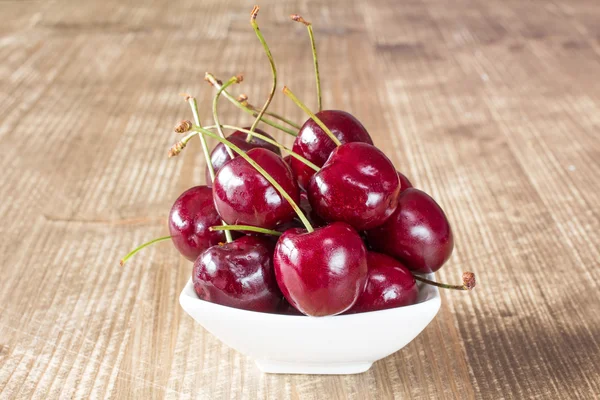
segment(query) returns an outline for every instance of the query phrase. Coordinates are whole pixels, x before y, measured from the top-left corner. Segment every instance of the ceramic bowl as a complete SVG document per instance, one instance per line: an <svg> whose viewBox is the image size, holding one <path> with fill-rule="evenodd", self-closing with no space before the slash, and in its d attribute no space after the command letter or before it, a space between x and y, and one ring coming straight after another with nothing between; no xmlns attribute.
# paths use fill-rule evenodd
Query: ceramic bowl
<svg viewBox="0 0 600 400"><path fill-rule="evenodd" d="M353 374L367 371L373 363L401 349L414 339L433 320L441 304L438 288L428 285L421 285L418 300L414 305L379 311L317 318L313 317L262 313L227 307L202 300L197 297L190 279L180 295L180 304L189 315L207 330L228 346L254 359L259 369L267 373L314 374ZM433 274L429 274L428 279L434 279Z"/></svg>

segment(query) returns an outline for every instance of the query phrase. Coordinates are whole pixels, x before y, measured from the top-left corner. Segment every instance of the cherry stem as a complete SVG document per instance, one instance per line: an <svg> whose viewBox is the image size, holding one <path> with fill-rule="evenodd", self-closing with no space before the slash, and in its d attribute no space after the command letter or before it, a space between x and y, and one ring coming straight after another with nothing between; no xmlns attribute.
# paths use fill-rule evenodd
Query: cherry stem
<svg viewBox="0 0 600 400"><path fill-rule="evenodd" d="M313 58L314 67L315 73L317 94L318 106L318 110L322 112L322 103L321 88L319 70L317 53L314 35L311 23L303 19L304 18L297 14L291 14L291 19L297 22L304 24L307 28L310 40Z"/></svg>
<svg viewBox="0 0 600 400"><path fill-rule="evenodd" d="M228 225L226 226L213 226L208 229L211 231L223 231L221 230L229 231L227 230L234 231L248 231L262 233L281 237L282 233L277 231L259 227L247 225Z"/></svg>
<svg viewBox="0 0 600 400"><path fill-rule="evenodd" d="M203 151L208 170L209 170L209 175L212 183L214 180L215 175L214 168L210 157L210 153L205 136L199 133L199 137ZM196 99L194 97L187 95L186 98L191 108L195 123L199 127L201 127L197 103ZM226 230L225 235L227 243L231 243L233 239L230 232ZM182 140L183 145L182 149L187 144L187 140ZM226 224L223 220L222 224Z"/></svg>
<svg viewBox="0 0 600 400"><path fill-rule="evenodd" d="M294 210L304 225L308 232L313 232L314 229L300 208L291 197L271 175L267 172L257 163L252 159L242 150L237 146L226 139L222 138L210 131L203 128L197 127L204 134L213 138L226 146L228 146L241 157L251 165L278 191L281 196L287 200L290 205Z"/></svg>
<svg viewBox="0 0 600 400"><path fill-rule="evenodd" d="M213 118L218 132L221 138L225 138L223 133L221 127L218 117L217 107L219 98L221 94L226 88L235 83L241 82L244 78L240 75L231 78L221 86L218 90L213 99L212 110L213 114ZM226 150L230 158L233 160L234 156L230 148L226 147Z"/></svg>
<svg viewBox="0 0 600 400"><path fill-rule="evenodd" d="M296 153L291 149L281 144L275 140L256 132L251 133L256 137L281 149L285 151L295 158L315 171L317 172L321 169L310 161L302 156ZM222 128L237 130L245 133L250 134L251 132L250 130L230 125L221 125ZM205 129L213 129L217 127L214 125L205 127ZM197 132L200 132L200 129L196 130L197 127L191 128Z"/></svg>
<svg viewBox="0 0 600 400"><path fill-rule="evenodd" d="M272 75L272 87L267 100L258 114L250 129L251 133L255 131L256 127L266 111L270 104L274 96L276 90L277 80L277 73L274 61L270 50L260 30L256 21L257 16L259 11L259 6L255 5L251 12L250 22L256 34L264 49L270 64ZM251 142L252 134L249 134L246 140L247 142Z"/></svg>
<svg viewBox="0 0 600 400"><path fill-rule="evenodd" d="M285 123L299 130L301 127L300 125L290 120L285 117L273 112L271 112L267 110L264 115L268 115ZM242 102L242 104L244 104L250 109L255 112L255 116L259 114L257 114L260 110L246 100L240 100L240 97L238 97L238 101Z"/></svg>
<svg viewBox="0 0 600 400"><path fill-rule="evenodd" d="M224 90L222 93L225 98L242 110L253 116L257 116L257 113L246 106L239 101L234 98L228 91ZM279 124L269 119L262 117L261 121L267 124L292 136L296 137L298 133L293 130ZM205 76L205 80L212 84L216 89L220 89L222 85L212 74L206 72Z"/></svg>
<svg viewBox="0 0 600 400"><path fill-rule="evenodd" d="M341 142L338 139L315 114L310 111L293 93L287 86L284 86L283 91L291 100L307 114L311 117L311 119L320 126L337 146L341 146Z"/></svg>
<svg viewBox="0 0 600 400"><path fill-rule="evenodd" d="M423 283L442 288L447 289L466 291L472 290L476 285L475 274L471 272L464 272L462 277L463 281L463 285L451 285L449 284L436 282L417 275L413 275L416 280L423 282Z"/></svg>
<svg viewBox="0 0 600 400"><path fill-rule="evenodd" d="M210 161L210 152L206 140L203 135L199 135L199 137L205 158L207 160L211 181L214 179L214 170ZM189 103L194 119L196 125L201 127L202 126L200 121L197 103L196 99L192 96L186 95L186 101Z"/></svg>
<svg viewBox="0 0 600 400"><path fill-rule="evenodd" d="M171 239L171 236L164 236L166 237L162 237L156 238L139 246L130 252L124 257L120 260L120 265L123 266L128 260L130 258L140 251L141 250L149 246L159 242Z"/></svg>

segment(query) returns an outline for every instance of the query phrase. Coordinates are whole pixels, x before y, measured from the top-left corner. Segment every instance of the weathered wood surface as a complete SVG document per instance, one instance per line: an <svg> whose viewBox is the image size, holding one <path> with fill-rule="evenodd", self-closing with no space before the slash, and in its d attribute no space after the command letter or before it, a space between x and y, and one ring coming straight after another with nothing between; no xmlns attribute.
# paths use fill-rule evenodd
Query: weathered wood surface
<svg viewBox="0 0 600 400"><path fill-rule="evenodd" d="M280 79L313 107L315 103L310 50L304 28L287 20L289 13L298 12L314 23L319 45L325 106L350 110L367 126L377 142L416 185L431 193L447 211L456 232L456 252L438 278L456 282L462 270L476 270L481 285L471 294L443 293L443 307L434 322L412 344L358 376L273 376L260 374L252 361L221 344L179 309L178 295L190 273L190 266L166 243L147 250L122 269L117 260L135 244L166 233L165 218L171 204L181 191L202 181L204 165L196 141L178 159L166 159L166 150L177 139L170 133L174 123L191 115L179 92L196 94L207 122L212 89L202 81L205 70L224 78L243 71L246 79L236 90L261 103L268 92L270 75L267 61L247 19L252 3L228 1L5 1L0 1L0 171L0 398L271 398L275 399L372 398L597 398L600 393L600 79L600 3L591 0L540 2L504 1L334 1L330 2L264 1L259 21L278 63ZM272 108L302 121L302 113L280 93ZM223 102L222 120L246 124L251 120Z"/></svg>

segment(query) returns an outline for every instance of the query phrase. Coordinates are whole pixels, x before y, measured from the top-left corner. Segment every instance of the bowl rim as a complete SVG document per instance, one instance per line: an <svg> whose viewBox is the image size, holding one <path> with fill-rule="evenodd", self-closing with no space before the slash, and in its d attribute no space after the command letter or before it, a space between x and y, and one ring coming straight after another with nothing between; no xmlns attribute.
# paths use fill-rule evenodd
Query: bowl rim
<svg viewBox="0 0 600 400"><path fill-rule="evenodd" d="M342 319L347 320L353 318L359 318L366 315L382 314L396 312L399 310L414 311L420 308L428 307L437 303L437 308L441 307L441 299L439 289L435 286L428 286L431 293L425 300L408 306L403 306L380 310L349 314L341 314L330 316L318 317L314 317L303 315L295 315L261 312L241 309L210 302L199 298L194 291L193 286L192 278L190 277L181 292L179 298L180 305L185 309L184 303L191 305L194 303L200 304L204 307L212 308L217 312L221 310L225 312L248 315L261 316L268 319L285 317L306 320L319 320ZM422 275L427 279L435 281L435 277L434 272ZM419 281L416 281L418 285L423 286Z"/></svg>

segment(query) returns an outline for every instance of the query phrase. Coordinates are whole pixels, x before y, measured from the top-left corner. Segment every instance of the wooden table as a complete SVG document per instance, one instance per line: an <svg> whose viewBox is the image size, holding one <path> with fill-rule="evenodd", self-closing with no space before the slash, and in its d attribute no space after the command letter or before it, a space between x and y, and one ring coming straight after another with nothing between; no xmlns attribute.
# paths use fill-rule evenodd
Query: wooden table
<svg viewBox="0 0 600 400"><path fill-rule="evenodd" d="M0 1L0 142L2 147L0 198L0 398L271 398L275 399L372 398L597 398L600 394L600 78L600 3L591 0L542 2L505 1L398 1L263 2L259 22L278 63L280 88L285 83L314 109L315 95L310 51L305 28L288 20L288 13L299 12L314 23L320 53L325 107L351 111L366 125L377 143L412 181L438 199L453 223L457 248L437 278L454 283L465 269L477 272L480 285L473 293L443 293L443 307L434 322L405 349L375 364L369 372L353 376L280 376L260 374L252 361L220 343L181 310L177 298L192 269L167 242L150 248L122 268L117 261L136 244L166 234L165 218L173 201L186 188L203 182L204 164L198 143L194 141L178 159L167 159L166 150L177 140L172 125L191 114L179 92L197 95L205 122L210 122L210 102L214 92L202 79L207 70L224 79L243 71L246 80L233 93L247 93L254 104L262 104L270 87L270 71L264 54L249 24L250 3L184 0L68 2ZM272 108L302 122L304 114L279 92ZM251 120L223 101L220 117L228 123L249 124ZM278 139L290 144L292 138L271 130Z"/></svg>

